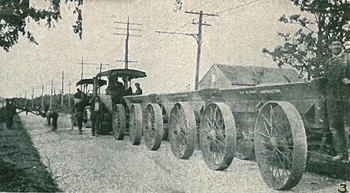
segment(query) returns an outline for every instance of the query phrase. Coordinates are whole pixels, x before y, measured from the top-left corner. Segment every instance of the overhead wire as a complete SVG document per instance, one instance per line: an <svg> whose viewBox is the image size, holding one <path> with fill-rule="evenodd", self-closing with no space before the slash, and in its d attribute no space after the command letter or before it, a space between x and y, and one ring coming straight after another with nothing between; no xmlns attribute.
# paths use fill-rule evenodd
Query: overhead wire
<svg viewBox="0 0 350 193"><path fill-rule="evenodd" d="M134 56L139 55L149 50L163 41L164 41L172 34L169 34L154 43L139 51L135 52L136 53L132 55ZM240 5L236 6L226 9L216 12L216 14L219 14L227 12L255 3L260 1L262 0L256 0ZM164 26L169 22L164 21L152 26L157 26L155 27L150 27L153 29L155 28L159 28ZM205 2L205 3L197 5L197 6L191 9L192 11L199 8L204 6L208 4L209 3L213 4L213 2ZM186 23L185 24L173 32L178 32L178 31L186 26L191 23L191 21ZM218 6L218 2L214 2L214 5L210 7L213 8L214 8ZM144 35L153 32L153 30L151 30L148 32L141 35ZM179 16L174 20L177 21L183 16Z"/></svg>
<svg viewBox="0 0 350 193"><path fill-rule="evenodd" d="M144 49L140 51L135 53L134 56L144 52L155 46L171 35L172 34L169 34L167 35L163 38L162 38L156 42L152 44ZM177 32L186 26L191 23L191 21L186 23L185 24L173 32Z"/></svg>
<svg viewBox="0 0 350 193"><path fill-rule="evenodd" d="M134 56L144 52L145 51L146 51L163 41L172 34L169 34L167 35L163 38L162 38L156 42L152 44L144 49L140 51L135 53ZM209 3L209 2L207 2L204 3L199 5L198 5L195 7L189 10L193 10L192 11L201 7ZM173 32L178 32L178 31L186 26L192 22L192 21L186 23L185 24ZM183 17L180 16L175 19L178 20ZM168 22L163 22L161 26L163 26ZM210 2L211 3L211 4L214 2Z"/></svg>
<svg viewBox="0 0 350 193"><path fill-rule="evenodd" d="M236 9L249 5L263 0L255 0L244 4L243 4L229 8L218 12L215 14L220 14L226 12L231 11L235 9Z"/></svg>
<svg viewBox="0 0 350 193"><path fill-rule="evenodd" d="M154 30L155 28L159 28L164 27L167 23L168 25L168 21L163 21L165 22L160 22L155 25L154 25L148 28L152 30L150 30L147 32L142 34L143 36L151 33L155 31ZM147 50L151 48L159 43L168 37L169 36L167 36L152 44L150 46L146 47L146 51ZM196 9L205 5L209 3L208 2L198 5L195 7L190 10L192 10ZM181 19L183 15L178 14L180 15L176 17L173 21L175 21L175 22L180 20ZM181 29L190 23L191 22L187 23L183 26L179 28ZM133 55L136 55L143 51L141 50L142 51L138 51ZM104 54L106 55L109 53ZM180 29L176 30L177 31Z"/></svg>

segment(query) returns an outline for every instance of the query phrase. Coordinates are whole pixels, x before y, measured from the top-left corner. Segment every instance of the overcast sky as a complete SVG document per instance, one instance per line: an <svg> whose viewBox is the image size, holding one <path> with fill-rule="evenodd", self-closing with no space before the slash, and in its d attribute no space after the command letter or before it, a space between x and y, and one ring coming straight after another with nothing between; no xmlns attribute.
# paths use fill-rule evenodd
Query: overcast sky
<svg viewBox="0 0 350 193"><path fill-rule="evenodd" d="M124 52L125 36L118 36L113 33L125 33L125 31L114 28L125 28L125 25L114 22L125 22L129 16L131 23L139 23L143 26L135 25L130 28L142 30L130 32L143 37L130 37L129 44L129 59L139 63L130 63L129 67L147 72L148 78L138 80L145 93L175 92L194 89L194 84L197 44L194 38L190 36L180 35L156 34L155 30L194 33L198 33L198 26L191 24L192 20L198 21L198 15L185 14L184 11L202 11L206 13L219 13L219 17L204 17L204 22L212 26L203 27L203 38L200 73L200 80L209 68L215 63L234 65L267 66L277 66L271 59L261 53L263 47L272 48L281 43L277 35L277 31L288 31L292 26L279 23L277 19L283 14L288 14L298 13L298 9L287 0L183 0L182 10L175 12L174 0L85 0L83 7L83 40L79 39L77 35L73 34L71 25L74 23L73 6L62 5L62 20L55 24L55 28L49 29L45 27L43 22L39 25L32 22L27 26L34 33L39 45L29 43L25 37L21 37L19 43L10 49L10 52L0 51L0 96L8 97L23 96L26 90L28 97L35 87L35 96L39 96L41 92L41 85L44 85L46 95L50 90L50 82L52 78L57 92L61 87L61 72L65 72L65 93L68 93L68 83L71 82L71 92L75 91L75 83L81 78L81 61L83 56L85 63L91 63L84 66L84 78L92 78L98 71L99 63L107 64L105 70L112 68L123 68L124 64L115 61L124 59ZM39 6L43 0L30 1L32 6Z"/></svg>

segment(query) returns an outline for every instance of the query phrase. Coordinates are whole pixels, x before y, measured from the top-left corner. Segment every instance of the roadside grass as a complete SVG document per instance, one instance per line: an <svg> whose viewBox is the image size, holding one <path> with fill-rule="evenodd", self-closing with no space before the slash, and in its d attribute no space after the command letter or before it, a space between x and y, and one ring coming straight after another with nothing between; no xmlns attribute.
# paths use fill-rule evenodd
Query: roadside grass
<svg viewBox="0 0 350 193"><path fill-rule="evenodd" d="M22 125L18 116L15 116L13 127L10 129L6 128L5 123L0 123L0 191L13 192L61 192L47 167L40 161L40 156L36 148L35 148L29 135Z"/></svg>

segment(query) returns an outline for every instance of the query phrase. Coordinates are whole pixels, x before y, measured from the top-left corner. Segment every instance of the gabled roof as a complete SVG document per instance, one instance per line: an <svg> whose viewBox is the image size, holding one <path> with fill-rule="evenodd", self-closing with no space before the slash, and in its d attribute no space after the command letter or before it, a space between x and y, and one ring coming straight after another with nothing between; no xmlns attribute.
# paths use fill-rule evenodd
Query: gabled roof
<svg viewBox="0 0 350 193"><path fill-rule="evenodd" d="M298 82L302 81L298 78L298 74L295 70L291 69L285 69L269 67L244 66L238 66L218 64L214 64L211 68L208 73L212 70L212 68L216 68L220 70L226 77L230 82L231 80L231 85L253 85L271 83L279 83Z"/></svg>

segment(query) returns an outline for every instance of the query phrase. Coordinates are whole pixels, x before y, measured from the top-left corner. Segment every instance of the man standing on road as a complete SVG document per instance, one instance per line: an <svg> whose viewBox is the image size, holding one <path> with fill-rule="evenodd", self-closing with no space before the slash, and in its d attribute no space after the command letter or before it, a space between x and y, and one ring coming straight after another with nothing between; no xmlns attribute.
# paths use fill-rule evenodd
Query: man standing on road
<svg viewBox="0 0 350 193"><path fill-rule="evenodd" d="M79 135L82 135L82 129L83 117L85 106L84 102L82 100L80 101L74 105L73 109L72 110L72 116L74 116L74 117L77 122L79 133ZM72 127L73 129L73 125L72 123Z"/></svg>
<svg viewBox="0 0 350 193"><path fill-rule="evenodd" d="M104 105L101 101L100 97L98 96L96 96L93 101L91 107L91 116L92 126L91 130L92 132L92 136L98 136L100 129L102 125L103 117L104 119L104 115L103 113L106 107Z"/></svg>
<svg viewBox="0 0 350 193"><path fill-rule="evenodd" d="M44 112L47 119L48 125L49 127L52 123L52 131L55 132L57 131L57 123L59 115L58 114L58 110L56 106L55 105L51 107L53 108L49 108L47 105L45 108L45 112ZM52 122L51 120L52 118Z"/></svg>
<svg viewBox="0 0 350 193"><path fill-rule="evenodd" d="M13 122L13 118L16 113L16 108L13 103L13 98L12 100L8 99L6 99L6 124L7 128L12 128Z"/></svg>
<svg viewBox="0 0 350 193"><path fill-rule="evenodd" d="M347 161L349 157L348 150L348 145L347 138L345 130L345 116L348 109L350 93L349 87L350 81L350 69L348 61L344 60L344 54L340 55L342 48L340 41L333 41L331 47L333 56L326 63L324 72L324 76L327 80L326 88L327 92L327 111L329 126L329 128L332 134L334 147L337 154L333 159L335 161L339 161L343 160Z"/></svg>

